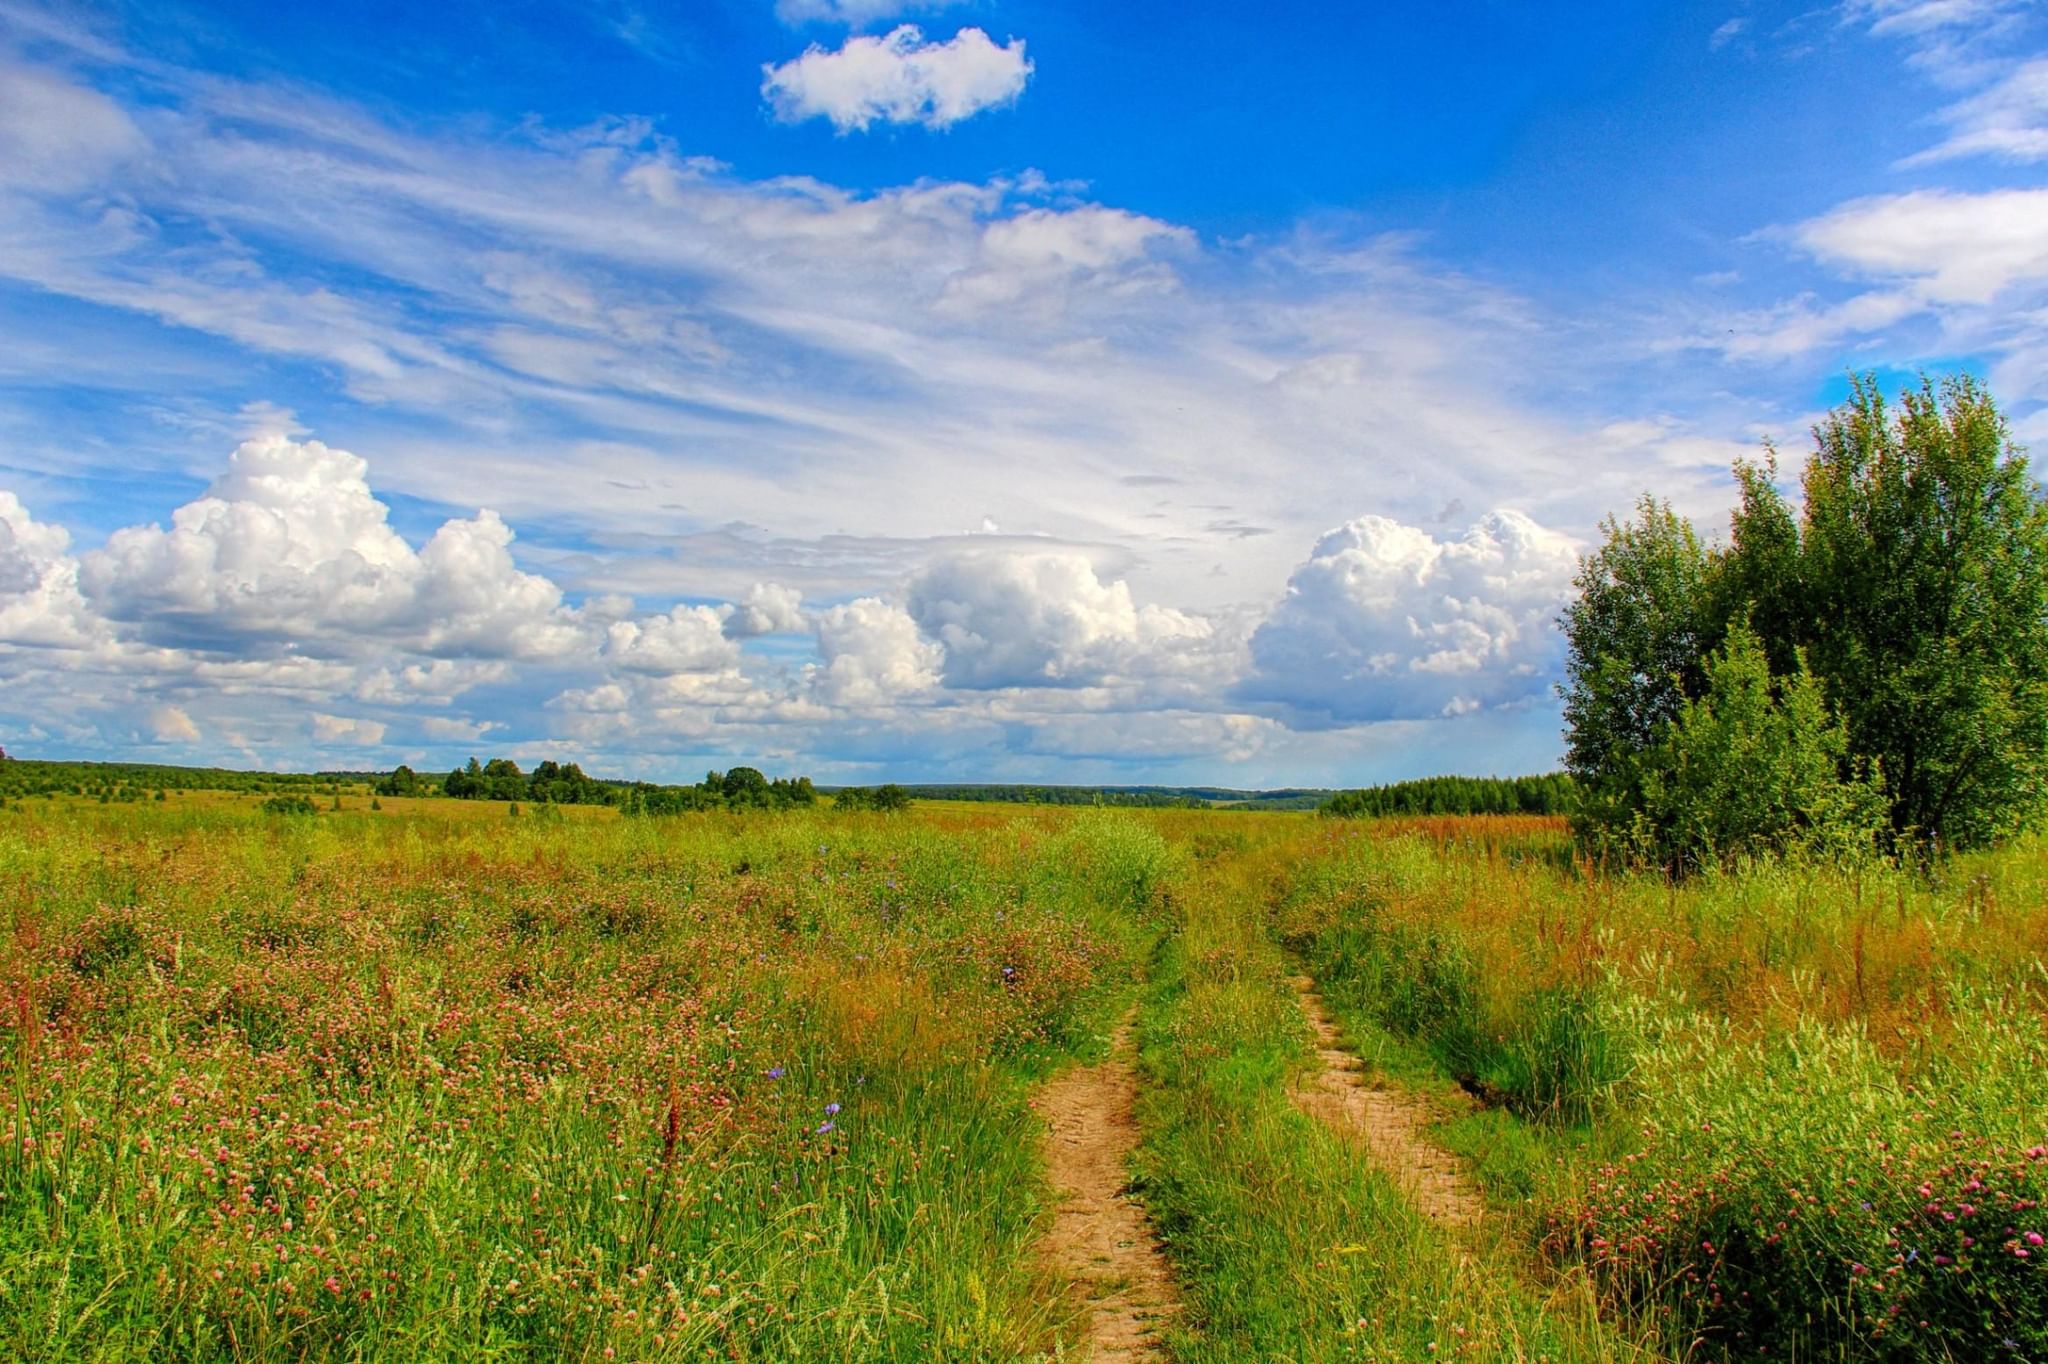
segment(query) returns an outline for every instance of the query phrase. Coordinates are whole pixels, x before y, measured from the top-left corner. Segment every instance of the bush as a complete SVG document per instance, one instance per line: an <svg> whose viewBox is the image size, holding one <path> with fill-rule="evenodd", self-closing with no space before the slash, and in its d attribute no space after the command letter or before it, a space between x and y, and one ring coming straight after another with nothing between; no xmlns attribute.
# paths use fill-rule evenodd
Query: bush
<svg viewBox="0 0 2048 1364"><path fill-rule="evenodd" d="M1760 640L1744 621L1730 626L1724 646L1707 658L1704 695L1681 702L1676 716L1628 767L1626 781L1610 782L1579 819L1582 835L1650 864L1680 873L1756 854L1854 857L1871 851L1884 816L1883 795L1872 782L1852 774L1846 726L1832 715L1801 658L1791 674L1774 681Z"/></svg>
<svg viewBox="0 0 2048 1364"><path fill-rule="evenodd" d="M301 795L281 794L268 797L257 807L266 814L276 816L312 816L318 813L317 807L311 799Z"/></svg>

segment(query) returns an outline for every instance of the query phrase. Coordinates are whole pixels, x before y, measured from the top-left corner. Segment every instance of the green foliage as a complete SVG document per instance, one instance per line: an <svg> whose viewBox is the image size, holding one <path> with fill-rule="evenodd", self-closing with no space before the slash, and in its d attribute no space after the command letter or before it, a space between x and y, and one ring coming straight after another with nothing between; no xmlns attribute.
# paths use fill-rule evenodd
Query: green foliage
<svg viewBox="0 0 2048 1364"><path fill-rule="evenodd" d="M1575 808L1575 792L1571 778L1564 773L1506 779L1439 776L1336 793L1318 807L1321 814L1339 817L1382 816L1386 815L1563 814Z"/></svg>
<svg viewBox="0 0 2048 1364"><path fill-rule="evenodd" d="M318 808L308 796L293 794L272 795L259 803L259 809L266 814L276 816L311 816L317 814Z"/></svg>
<svg viewBox="0 0 2048 1364"><path fill-rule="evenodd" d="M1777 1358L1839 1358L1845 1342L1856 1341L1855 1358L1895 1361L2048 1357L2048 1270L2039 1261L2048 1224L2048 1153L2038 1121L2038 1082L2048 1051L2042 1016L2023 999L1967 1000L1951 1050L1901 1064L1883 1055L1860 1029L1831 1029L1806 1020L1788 1034L1753 1044L1700 1020L1645 1057L1641 1143L1625 1160L1597 1168L1551 1235L1551 1253L1587 1264L1610 1297L1642 1303L1663 1299L1678 1310L1678 1328L1720 1351Z"/></svg>
<svg viewBox="0 0 2048 1364"><path fill-rule="evenodd" d="M0 1359L71 1360L1000 1360L1075 1357L1074 1323L1033 1248L1047 1220L1034 1082L1120 1012L1151 933L1127 911L1128 869L1103 861L1107 882L1041 838L960 836L910 819L861 825L819 814L655 825L619 819L492 818L443 800L381 818L314 819L284 837L243 805L59 804L0 821L0 864L17 930L0 936L0 1063L10 1078L0 1180Z"/></svg>
<svg viewBox="0 0 2048 1364"><path fill-rule="evenodd" d="M401 764L387 777L375 783L373 789L379 795L414 797L428 794L430 789L427 785L410 766Z"/></svg>
<svg viewBox="0 0 2048 1364"><path fill-rule="evenodd" d="M1905 392L1894 415L1868 380L1817 432L1818 448L1804 475L1805 507L1792 595L1808 628L1804 642L1828 695L1847 720L1852 746L1881 763L1894 828L1901 835L1972 847L2014 830L2038 813L2048 777L2048 511L1987 392L1967 378Z"/></svg>
<svg viewBox="0 0 2048 1364"><path fill-rule="evenodd" d="M2048 799L2048 512L1988 393L1967 377L1922 384L1889 409L1870 378L1856 378L1851 398L1817 429L1797 515L1775 486L1776 458L1736 465L1740 499L1727 548L1709 552L1670 507L1645 497L1634 521L1605 524L1606 542L1581 564L1578 596L1561 618L1570 648L1563 694L1570 736L1566 766L1589 796L1581 831L1607 848L1632 829L1639 848L1670 864L1812 844L1815 818L1862 824L1866 776L1882 790L1886 842L1895 846L1977 847L2027 825ZM1738 625L1755 633L1741 651L1758 656L1774 683L1759 691L1756 676L1723 678L1727 692L1705 713L1691 708L1712 686L1709 661ZM1743 742L1737 715L1775 726L1770 743ZM1705 802L1761 797L1764 804L1709 811ZM1834 756L1839 788L1820 779L1823 754ZM1843 720L1839 746L1821 707Z"/></svg>
<svg viewBox="0 0 2048 1364"><path fill-rule="evenodd" d="M1582 562L1575 583L1578 592L1561 619L1570 646L1562 694L1569 733L1565 768L1581 787L1597 794L1677 716L1684 699L1699 692L1705 653L1715 644L1706 615L1710 561L1692 526L1667 505L1645 495L1637 508L1637 520L1604 522L1605 543Z"/></svg>
<svg viewBox="0 0 2048 1364"><path fill-rule="evenodd" d="M331 776L128 763L55 762L12 757L0 762L0 796L14 797L60 795L94 796L107 792L109 802L145 799L146 790L173 791L207 790L245 794L289 790L319 791L333 784Z"/></svg>
<svg viewBox="0 0 2048 1364"><path fill-rule="evenodd" d="M1829 711L1812 676L1795 655L1796 671L1774 680L1757 636L1745 622L1730 626L1724 646L1707 657L1704 695L1681 701L1677 715L1633 762L1632 783L1609 782L1581 819L1623 845L1634 857L1679 873L1759 853L1841 857L1868 854L1883 818L1883 797L1874 783L1853 772L1845 726Z"/></svg>
<svg viewBox="0 0 2048 1364"><path fill-rule="evenodd" d="M871 811L887 813L908 809L913 802L909 792L901 785L890 783L874 788L849 787L835 792L833 796L833 808L844 811Z"/></svg>

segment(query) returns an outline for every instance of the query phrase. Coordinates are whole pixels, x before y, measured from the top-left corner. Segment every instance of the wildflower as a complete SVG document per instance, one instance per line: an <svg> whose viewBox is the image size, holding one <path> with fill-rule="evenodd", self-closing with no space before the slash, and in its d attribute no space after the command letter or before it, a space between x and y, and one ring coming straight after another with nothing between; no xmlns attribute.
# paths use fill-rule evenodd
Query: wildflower
<svg viewBox="0 0 2048 1364"><path fill-rule="evenodd" d="M786 1072L784 1067L777 1066L772 1068L765 1072L766 1078L772 1081L781 1079Z"/></svg>
<svg viewBox="0 0 2048 1364"><path fill-rule="evenodd" d="M841 1104L835 1101L829 1103L825 1106L823 1111L829 1116L837 1115L841 1110Z"/></svg>
<svg viewBox="0 0 2048 1364"><path fill-rule="evenodd" d="M819 1125L815 1130L816 1134L823 1135L828 1133L834 1130L835 1124L828 1120Z"/></svg>

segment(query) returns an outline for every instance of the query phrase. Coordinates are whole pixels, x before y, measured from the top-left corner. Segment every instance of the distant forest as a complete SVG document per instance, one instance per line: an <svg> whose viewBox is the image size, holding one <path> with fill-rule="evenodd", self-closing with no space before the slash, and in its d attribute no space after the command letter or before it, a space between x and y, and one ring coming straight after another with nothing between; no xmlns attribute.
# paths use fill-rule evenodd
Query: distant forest
<svg viewBox="0 0 2048 1364"><path fill-rule="evenodd" d="M132 763L49 761L13 759L0 750L0 798L21 798L49 795L96 797L109 802L148 799L158 792L203 790L263 794L285 792L329 792L360 779L329 774L298 774Z"/></svg>
<svg viewBox="0 0 2048 1364"><path fill-rule="evenodd" d="M1269 791L1254 791L1209 787L1114 786L1072 786L1024 784L914 784L903 787L912 797L935 800L1058 805L1093 805L1135 808L1205 808L1218 805L1267 810L1313 810L1331 794L1328 790L1295 788Z"/></svg>
<svg viewBox="0 0 2048 1364"><path fill-rule="evenodd" d="M1560 773L1507 779L1440 776L1337 793L1319 807L1322 814L1341 817L1383 816L1387 815L1570 814L1574 807L1575 787L1569 775Z"/></svg>
<svg viewBox="0 0 2048 1364"><path fill-rule="evenodd" d="M578 764L543 761L527 772L512 758L473 759L445 774L419 773L404 764L392 771L289 773L134 763L11 760L0 750L0 799L62 794L121 802L152 799L156 793L201 790L268 796L331 794L365 786L376 795L611 806L633 815L666 815L698 810L805 808L828 796L834 809L892 811L922 800L1135 808L1235 808L1266 811L1313 810L1336 816L1496 813L1570 813L1573 785L1564 774L1513 779L1438 777L1342 792L1302 787L1261 791L1217 787L1085 786L1021 784L891 784L875 787L818 787L808 777L770 778L750 766L709 773L695 784L665 784L588 776Z"/></svg>

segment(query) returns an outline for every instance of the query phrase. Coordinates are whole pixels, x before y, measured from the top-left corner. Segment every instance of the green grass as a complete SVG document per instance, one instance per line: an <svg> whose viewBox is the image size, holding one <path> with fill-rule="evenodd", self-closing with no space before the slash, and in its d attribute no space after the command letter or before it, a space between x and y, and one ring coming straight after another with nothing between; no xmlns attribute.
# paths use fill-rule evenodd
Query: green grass
<svg viewBox="0 0 2048 1364"><path fill-rule="evenodd" d="M963 838L942 826L816 816L625 822L342 813L278 820L243 802L114 808L41 802L0 822L0 877L18 890L14 930L0 957L9 1099L0 1134L0 1353L17 1358L1006 1359L1056 1353L1073 1334L1060 1294L1030 1252L1046 1206L1031 1087L1060 1058L1089 1047L1130 994L1169 850L1154 832L1110 817L1010 821Z"/></svg>
<svg viewBox="0 0 2048 1364"><path fill-rule="evenodd" d="M1186 1361L1464 1358L1561 1361L1636 1357L1595 1315L1590 1296L1567 1284L1539 1290L1520 1277L1514 1246L1493 1242L1485 1230L1469 1245L1424 1218L1362 1153L1295 1108L1287 1084L1311 1059L1304 1019L1258 901L1213 885L1181 902L1180 930L1162 955L1140 1020L1148 1087L1142 1185L1185 1288L1189 1314L1174 1356Z"/></svg>
<svg viewBox="0 0 2048 1364"><path fill-rule="evenodd" d="M2035 946L2048 936L2041 845L2029 843L1943 865L1926 877L1892 868L1767 865L1675 886L1657 877L1586 877L1561 859L1519 858L1424 838L1346 835L1293 866L1276 900L1276 928L1308 963L1364 1056L1410 1086L1462 1081L1492 1106L1439 1125L1436 1140L1467 1159L1480 1183L1554 1272L1590 1274L1610 1319L1655 1322L1667 1351L1802 1358L1927 1360L2048 1357L2048 1271L2031 1239L2048 1233L2048 1113L2037 1097L2048 1062L2048 981Z"/></svg>
<svg viewBox="0 0 2048 1364"><path fill-rule="evenodd" d="M1112 1022L1139 998L1141 1192L1169 1253L1185 1309L1169 1343L1175 1360L1787 1358L1913 1360L2048 1358L2048 1253L2032 1246L2047 1185L2048 847L2031 842L1914 873L1768 865L1681 885L1578 868L1542 821L1417 821L1390 826L1241 812L927 808L897 818L817 812L624 820L607 811L357 799L289 817L263 813L260 794L195 794L159 802L39 797L0 808L0 1083L0 1356L55 1360L1066 1359L1086 1349L1069 1288L1033 1252L1051 1206L1031 1096L1058 1067L1099 1054ZM1433 1140L1466 1160L1490 1207L1479 1233L1452 1233L1421 1216L1364 1153L1298 1110L1289 1093L1313 1055L1288 974L1307 966L1356 1051L1392 1082L1445 1097Z"/></svg>

